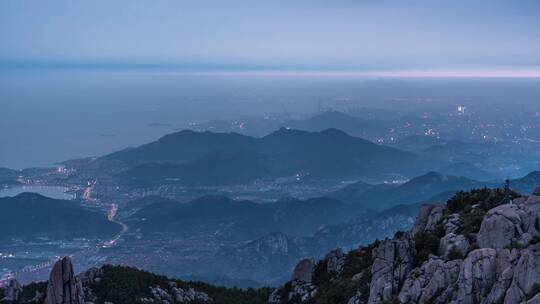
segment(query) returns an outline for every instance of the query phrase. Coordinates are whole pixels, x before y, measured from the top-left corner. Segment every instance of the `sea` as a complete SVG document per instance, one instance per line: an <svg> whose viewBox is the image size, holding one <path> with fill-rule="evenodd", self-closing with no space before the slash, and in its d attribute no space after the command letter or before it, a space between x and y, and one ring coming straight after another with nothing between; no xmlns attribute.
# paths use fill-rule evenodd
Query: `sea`
<svg viewBox="0 0 540 304"><path fill-rule="evenodd" d="M277 113L286 113L294 118L304 118L326 109L345 109L380 108L423 115L433 106L444 107L440 112L455 111L456 106L476 102L479 107L487 100L517 101L527 99L537 102L539 94L538 81L499 80L479 81L459 80L369 79L358 77L342 77L306 76L257 73L223 73L149 69L51 68L36 69L28 68L0 68L0 167L19 169L40 166L48 166L70 159L103 155L114 151L147 143L169 133L181 130L194 124L214 120L232 119L244 116L263 118Z"/></svg>

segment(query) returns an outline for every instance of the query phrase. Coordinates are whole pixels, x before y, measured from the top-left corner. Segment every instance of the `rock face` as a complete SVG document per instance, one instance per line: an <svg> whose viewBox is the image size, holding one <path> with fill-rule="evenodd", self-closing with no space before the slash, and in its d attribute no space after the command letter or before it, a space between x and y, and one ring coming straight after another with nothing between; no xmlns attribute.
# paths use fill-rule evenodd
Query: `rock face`
<svg viewBox="0 0 540 304"><path fill-rule="evenodd" d="M445 233L447 234L452 233L456 233L462 223L462 221L460 215L456 213L455 213L448 215L444 222Z"/></svg>
<svg viewBox="0 0 540 304"><path fill-rule="evenodd" d="M441 295L450 285L455 283L460 272L462 261L460 260L446 262L442 259L434 257L420 267L411 271L408 275L399 294L399 301L402 303L418 303L422 304L433 303L437 296Z"/></svg>
<svg viewBox="0 0 540 304"><path fill-rule="evenodd" d="M341 273L342 269L343 269L344 261L345 256L343 252L340 248L336 248L338 249L333 250L326 255L324 259L325 263L327 266L327 272L330 273Z"/></svg>
<svg viewBox="0 0 540 304"><path fill-rule="evenodd" d="M388 301L398 292L401 285L404 282L407 275L412 268L413 262L414 246L408 235L406 235L400 239L383 241L380 245L373 250L373 264L371 268L372 279L370 286L370 291L368 303L381 303L384 301Z"/></svg>
<svg viewBox="0 0 540 304"><path fill-rule="evenodd" d="M438 252L440 256L447 258L449 253L453 250L459 253L463 258L469 250L470 245L466 237L462 234L457 235L451 232L447 234L441 238Z"/></svg>
<svg viewBox="0 0 540 304"><path fill-rule="evenodd" d="M511 284L505 298L505 303L517 303L526 299L532 292L534 288L540 287L540 244L536 244L521 251L519 259L513 271L513 275Z"/></svg>
<svg viewBox="0 0 540 304"><path fill-rule="evenodd" d="M515 244L526 245L535 237L540 237L540 233L537 226L540 210L540 203L532 204L527 202L522 204L505 204L491 209L483 219L480 230L477 236L477 243L482 248L504 248Z"/></svg>
<svg viewBox="0 0 540 304"><path fill-rule="evenodd" d="M47 293L45 301L45 304L84 304L84 295L81 283L75 278L72 264L69 257L65 257L55 263L51 272L47 287Z"/></svg>
<svg viewBox="0 0 540 304"><path fill-rule="evenodd" d="M300 302L307 302L315 296L317 292L317 288L312 283L314 273L316 264L314 258L307 258L300 261L294 268L290 283L290 287L286 290L282 290L281 288L276 289L270 296L268 302L272 304L284 303L299 299ZM335 253L330 253L327 257L329 261L335 261L334 257L340 254L336 251Z"/></svg>
<svg viewBox="0 0 540 304"><path fill-rule="evenodd" d="M199 303L207 303L212 301L212 299L205 293L196 291L192 288L185 290L181 288L173 287L171 290L172 295L175 301L175 303L190 303L194 302Z"/></svg>
<svg viewBox="0 0 540 304"><path fill-rule="evenodd" d="M10 279L2 288L4 296L4 297L0 299L0 302L13 302L18 301L19 297L22 292L22 287L18 282L16 279Z"/></svg>
<svg viewBox="0 0 540 304"><path fill-rule="evenodd" d="M443 216L443 213L445 209L444 205L438 204L426 204L422 206L412 229L412 234L415 235L419 232L426 231L430 231L434 229L436 225Z"/></svg>
<svg viewBox="0 0 540 304"><path fill-rule="evenodd" d="M297 281L302 282L311 283L314 270L315 266L315 260L312 258L302 259L295 267L291 278L292 281Z"/></svg>
<svg viewBox="0 0 540 304"><path fill-rule="evenodd" d="M496 264L497 250L490 248L483 248L472 251L463 262L457 283L458 288L457 297L457 303L480 303L483 298L490 292L492 286L497 279L496 272Z"/></svg>
<svg viewBox="0 0 540 304"><path fill-rule="evenodd" d="M500 190L485 193L480 190L463 199L470 204L462 209L452 207L453 213L439 205L427 205L422 207L413 227L409 232L397 233L394 238L377 242L342 255L331 251L323 260L328 266L324 275L326 281L321 285L317 268L317 279L308 286L318 292L302 298L276 298L274 303L334 303L325 298L316 298L338 292L347 293L346 301L340 300L335 303L360 304L404 303L409 304L447 304L540 304L540 215L540 196L517 197L512 203L507 203L488 209L498 201L504 202L509 194ZM344 270L335 273L335 266L339 260L345 260ZM486 201L477 202L472 199L486 194ZM346 290L343 286L356 286L351 290ZM440 230L439 223L445 228ZM370 253L362 255L358 252Z"/></svg>
<svg viewBox="0 0 540 304"><path fill-rule="evenodd" d="M185 290L176 286L175 282L169 282L170 288L164 288L157 286L150 287L150 291L153 297L149 298L142 298L138 300L138 302L147 303L162 303L169 304L176 303L180 304L199 303L209 303L213 302L213 299L209 297L207 293L195 291L193 288L190 288Z"/></svg>
<svg viewBox="0 0 540 304"><path fill-rule="evenodd" d="M94 267L93 267L83 272L78 275L77 278L81 283L84 286L91 284L94 284L98 278L102 273L102 269Z"/></svg>

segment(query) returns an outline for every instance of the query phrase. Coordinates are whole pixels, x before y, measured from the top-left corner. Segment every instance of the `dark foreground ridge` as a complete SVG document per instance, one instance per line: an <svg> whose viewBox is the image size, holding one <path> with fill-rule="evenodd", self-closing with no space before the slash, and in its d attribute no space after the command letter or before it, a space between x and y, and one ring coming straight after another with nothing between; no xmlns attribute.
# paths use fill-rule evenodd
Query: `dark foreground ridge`
<svg viewBox="0 0 540 304"><path fill-rule="evenodd" d="M484 188L456 194L445 204L429 204L423 205L411 230L406 232L397 232L393 238L375 242L346 253L339 249L332 250L320 262L310 258L301 260L294 269L291 280L278 288L244 289L217 287L205 283L176 280L129 267L107 265L100 268L93 268L75 276L70 259L66 257L56 262L48 281L21 286L13 278L0 288L0 302L11 303L79 304L100 303L126 304L131 303L219 303L235 304L250 303L291 304L295 303L320 304L439 303L472 304L518 303L535 304L540 303L540 188L529 196L522 196L510 190Z"/></svg>
<svg viewBox="0 0 540 304"><path fill-rule="evenodd" d="M106 265L100 268L92 268L76 276L74 275L71 261L69 257L65 257L55 263L48 281L35 283L24 286L19 285L16 280L12 279L4 287L0 288L0 303L33 303L56 304L80 304L107 303L122 304L145 303L191 303L196 304L213 303L258 304L266 303L268 297L272 289L267 288L256 289L244 289L217 287L199 282L189 282L172 279L130 267Z"/></svg>

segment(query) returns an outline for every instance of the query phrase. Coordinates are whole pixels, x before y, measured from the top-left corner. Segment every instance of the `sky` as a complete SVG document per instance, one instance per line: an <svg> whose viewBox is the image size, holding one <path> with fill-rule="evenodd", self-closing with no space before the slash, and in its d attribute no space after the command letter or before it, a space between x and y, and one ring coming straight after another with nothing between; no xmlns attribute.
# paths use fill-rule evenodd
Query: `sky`
<svg viewBox="0 0 540 304"><path fill-rule="evenodd" d="M0 4L0 66L76 66L167 67L198 69L251 70L319 70L404 73L402 71L420 71L429 75L439 70L454 74L482 72L490 73L527 73L540 76L540 1L532 0L509 1L491 0L449 0L431 1L347 0L325 1L319 0L259 1L221 0L171 1L95 0L91 1L55 0L2 0Z"/></svg>

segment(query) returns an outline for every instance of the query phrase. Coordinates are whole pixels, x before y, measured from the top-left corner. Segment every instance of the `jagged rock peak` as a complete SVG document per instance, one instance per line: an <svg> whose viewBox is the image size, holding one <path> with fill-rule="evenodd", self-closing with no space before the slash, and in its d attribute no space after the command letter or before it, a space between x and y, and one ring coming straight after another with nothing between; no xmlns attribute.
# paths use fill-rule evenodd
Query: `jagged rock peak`
<svg viewBox="0 0 540 304"><path fill-rule="evenodd" d="M418 215L412 229L412 234L415 235L420 232L429 231L434 230L435 226L439 221L442 217L445 209L445 206L441 204L425 204L421 206L421 207Z"/></svg>
<svg viewBox="0 0 540 304"><path fill-rule="evenodd" d="M517 244L524 246L528 244L532 239L540 237L539 227L536 223L540 220L540 202L529 202L530 198L526 203L514 204L506 204L498 206L488 211L482 222L480 230L477 236L477 243L482 248L503 248Z"/></svg>
<svg viewBox="0 0 540 304"><path fill-rule="evenodd" d="M17 280L12 278L7 281L3 286L0 286L0 289L2 289L4 294L3 298L0 298L0 302L17 302L22 292L22 287Z"/></svg>
<svg viewBox="0 0 540 304"><path fill-rule="evenodd" d="M195 303L212 303L213 299L206 293L197 291L192 288L185 289L179 288L175 282L169 282L169 288L163 288L159 286L149 287L153 298L143 298L139 299L139 302L144 303L180 303L184 304Z"/></svg>
<svg viewBox="0 0 540 304"><path fill-rule="evenodd" d="M331 251L326 255L324 259L326 266L326 271L329 273L335 273L339 274L342 271L344 264L345 255L340 247Z"/></svg>
<svg viewBox="0 0 540 304"><path fill-rule="evenodd" d="M302 282L311 283L315 266L315 260L312 258L307 258L302 260L295 266L291 279L293 281L297 281Z"/></svg>
<svg viewBox="0 0 540 304"><path fill-rule="evenodd" d="M415 223L410 231L397 233L393 238L375 242L343 254L333 251L317 264L309 282L292 281L275 290L268 302L278 304L336 303L359 304L405 303L410 304L446 303L455 304L540 304L540 195L521 196L514 192L502 189L477 189L459 193L447 202L447 206L430 204L422 206ZM308 277L311 261L305 259L297 267L293 279L299 279L299 272ZM344 260L343 270L337 273L328 265L336 265L338 260Z"/></svg>
<svg viewBox="0 0 540 304"><path fill-rule="evenodd" d="M78 281L74 275L73 266L69 257L64 257L56 262L53 267L50 276L47 287L47 291L46 295L45 304L84 304L84 294L82 284Z"/></svg>
<svg viewBox="0 0 540 304"><path fill-rule="evenodd" d="M371 280L368 303L373 304L390 301L394 295L398 292L400 287L404 282L409 271L413 268L414 258L414 244L407 234L400 238L390 240L386 240L380 243L380 245L374 248L372 253L373 261L371 268L372 279Z"/></svg>

